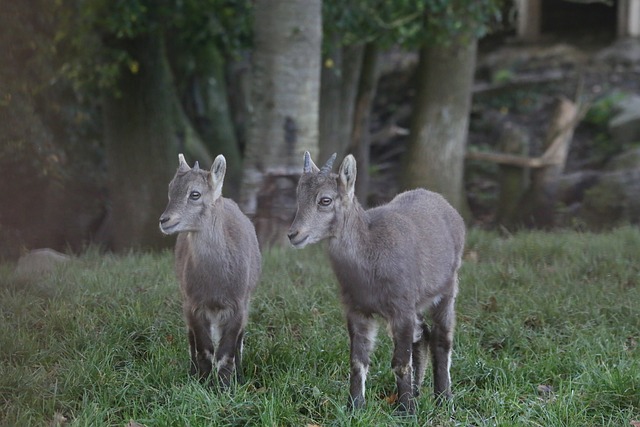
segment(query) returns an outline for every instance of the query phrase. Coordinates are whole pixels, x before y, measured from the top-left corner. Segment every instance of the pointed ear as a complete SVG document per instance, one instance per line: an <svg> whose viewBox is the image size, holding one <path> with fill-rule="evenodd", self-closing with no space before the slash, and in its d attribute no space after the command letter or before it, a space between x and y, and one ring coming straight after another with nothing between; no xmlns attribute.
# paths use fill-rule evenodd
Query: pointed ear
<svg viewBox="0 0 640 427"><path fill-rule="evenodd" d="M226 171L226 160L224 156L220 154L215 159L211 168L211 182L213 187L214 193L214 200L218 199L221 195L224 178Z"/></svg>
<svg viewBox="0 0 640 427"><path fill-rule="evenodd" d="M304 156L303 173L316 173L320 171L320 170L314 163L311 159L310 157L310 153L307 151L305 151Z"/></svg>
<svg viewBox="0 0 640 427"><path fill-rule="evenodd" d="M355 158L350 153L343 161L340 167L339 172L339 179L341 183L344 187L346 192L349 199L352 199L354 195L354 191L357 171Z"/></svg>
<svg viewBox="0 0 640 427"><path fill-rule="evenodd" d="M179 170L182 171L187 171L191 169L185 160L184 156L181 152L178 156L179 162Z"/></svg>

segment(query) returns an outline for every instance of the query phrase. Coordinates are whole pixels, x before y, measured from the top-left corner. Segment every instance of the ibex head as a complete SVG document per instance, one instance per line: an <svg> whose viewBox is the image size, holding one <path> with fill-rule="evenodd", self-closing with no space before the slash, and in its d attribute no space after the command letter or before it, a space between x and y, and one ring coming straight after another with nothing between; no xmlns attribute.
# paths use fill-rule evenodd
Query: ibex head
<svg viewBox="0 0 640 427"><path fill-rule="evenodd" d="M160 218L160 230L165 234L171 234L188 231L198 231L207 222L203 223L202 218L210 207L221 197L223 182L226 170L226 161L223 155L218 155L214 161L210 171L201 170L197 161L193 168L189 167L184 158L183 154L179 154L179 167L174 177L170 183L168 192L169 202L164 212Z"/></svg>
<svg viewBox="0 0 640 427"><path fill-rule="evenodd" d="M311 159L309 153L305 151L303 173L299 181L297 189L297 210L295 218L288 232L288 236L293 246L297 248L301 248L309 244L334 236L346 209L350 208L354 202L354 188L356 176L356 161L352 155L348 155L343 161L337 175L331 172L336 156L335 152L322 168L318 168Z"/></svg>

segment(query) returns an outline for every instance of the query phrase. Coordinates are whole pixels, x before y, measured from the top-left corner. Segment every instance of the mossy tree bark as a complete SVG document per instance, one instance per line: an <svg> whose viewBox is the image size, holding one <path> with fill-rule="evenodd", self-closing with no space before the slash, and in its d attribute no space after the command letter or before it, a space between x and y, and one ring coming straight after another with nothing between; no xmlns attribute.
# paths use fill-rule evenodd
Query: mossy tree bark
<svg viewBox="0 0 640 427"><path fill-rule="evenodd" d="M320 104L319 141L320 154L318 158L318 162L324 162L335 152L340 160L348 153L355 154L359 170L356 185L356 194L362 204L366 206L369 183L370 122L372 106L376 91L379 74L379 48L375 43L361 44L339 47L337 38L330 43L331 48L324 62L322 72Z"/></svg>
<svg viewBox="0 0 640 427"><path fill-rule="evenodd" d="M180 71L183 87L181 91L181 96L186 113L202 141L208 156L207 163L209 167L212 158L219 154L223 154L227 162L227 172L223 191L226 196L236 198L239 194L242 171L242 161L233 120L231 116L227 94L226 61L224 57L212 42L203 46L193 54L193 58L181 58L180 65L184 68L190 68ZM190 67L184 66L191 63Z"/></svg>
<svg viewBox="0 0 640 427"><path fill-rule="evenodd" d="M359 81L353 119L353 129L352 127L350 150L355 155L358 165L358 176L355 186L355 192L361 204L366 207L368 204L367 200L370 178L369 174L370 156L370 132L371 112L376 91L379 74L379 48L375 42L370 42L365 45L362 61L361 74Z"/></svg>
<svg viewBox="0 0 640 427"><path fill-rule="evenodd" d="M164 238L158 229L158 218L165 208L167 197L167 186L177 167L178 131L174 120L176 99L162 38L150 35L126 41L122 47L137 61L138 69L124 70L117 84L119 94L102 93L104 133L108 174L108 185L113 226L112 245L114 250L121 251L133 248L155 248L168 246L172 240Z"/></svg>
<svg viewBox="0 0 640 427"><path fill-rule="evenodd" d="M332 40L328 43L330 47L322 67L319 127L319 161L324 162L334 153L338 153L338 159L343 158L350 146L356 97L361 75L362 61L365 46L361 44L346 46L339 46L338 36L334 36Z"/></svg>
<svg viewBox="0 0 640 427"><path fill-rule="evenodd" d="M468 209L463 187L464 160L471 102L472 87L477 47L477 40L469 35L459 35L451 40L447 45L426 45L421 48L419 63L417 71L418 89L414 105L408 147L405 157L402 184L405 189L423 187L442 194L463 216L468 217Z"/></svg>

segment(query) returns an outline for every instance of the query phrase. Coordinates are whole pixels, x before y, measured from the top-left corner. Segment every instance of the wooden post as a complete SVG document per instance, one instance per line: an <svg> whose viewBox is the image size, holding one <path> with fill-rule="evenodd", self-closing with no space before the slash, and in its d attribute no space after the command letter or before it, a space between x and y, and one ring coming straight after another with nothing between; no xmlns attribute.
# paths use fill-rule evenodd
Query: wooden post
<svg viewBox="0 0 640 427"><path fill-rule="evenodd" d="M363 207L367 207L368 203L370 151L370 132L369 132L373 102L376 92L379 75L379 48L375 42L370 42L365 45L362 61L361 74L356 99L351 137L351 150L355 155L358 166L358 178L355 185L355 193Z"/></svg>
<svg viewBox="0 0 640 427"><path fill-rule="evenodd" d="M632 37L640 37L640 0L619 0L617 14L617 34L619 38Z"/></svg>
<svg viewBox="0 0 640 427"><path fill-rule="evenodd" d="M516 153L517 148L502 146L507 153L475 152L467 152L466 159L483 160L493 162L501 165L523 169L531 168L531 184L524 195L516 200L507 200L512 190L506 189L501 192L500 212L497 219L501 224L510 225L517 223L533 226L544 227L552 226L554 222L554 210L557 197L557 183L564 170L568 153L574 130L586 110L582 107L563 97L558 100L543 146L545 150L541 157L529 157L525 155ZM510 187L519 185L517 179L515 183L502 181L502 184ZM507 134L504 138L515 139L515 134L511 136ZM517 203L517 208L512 207L512 203ZM515 170L507 173L516 174Z"/></svg>
<svg viewBox="0 0 640 427"><path fill-rule="evenodd" d="M541 0L517 0L517 9L518 13L517 22L517 30L518 38L526 42L534 42L539 39L541 27L541 17L542 7Z"/></svg>
<svg viewBox="0 0 640 427"><path fill-rule="evenodd" d="M542 158L546 166L536 169L532 171L532 183L526 205L531 207L524 210L529 218L525 218L537 226L548 227L554 224L554 205L556 201L557 182L564 170L571 140L580 115L578 105L563 97L558 100L544 144L545 151Z"/></svg>
<svg viewBox="0 0 640 427"><path fill-rule="evenodd" d="M497 223L508 228L516 224L519 218L519 212L518 208L523 195L529 184L530 168L525 166L517 165L506 163L500 163L500 190L496 216ZM520 156L527 156L529 153L530 141L529 135L521 128L511 122L507 122L504 126L499 144L502 153Z"/></svg>

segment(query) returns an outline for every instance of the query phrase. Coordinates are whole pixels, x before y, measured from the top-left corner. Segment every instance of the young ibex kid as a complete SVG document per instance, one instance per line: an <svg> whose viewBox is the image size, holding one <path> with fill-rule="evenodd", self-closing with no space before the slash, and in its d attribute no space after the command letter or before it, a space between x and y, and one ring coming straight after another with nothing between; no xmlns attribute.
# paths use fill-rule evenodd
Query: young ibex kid
<svg viewBox="0 0 640 427"><path fill-rule="evenodd" d="M169 202L160 219L160 230L165 234L179 233L175 249L175 267L183 297L183 310L187 325L191 360L190 373L203 380L209 377L214 366L221 387L228 387L235 371L237 381L242 381L241 362L244 330L248 317L250 297L257 284L261 269L261 257L254 227L233 201L221 196L226 167L225 158L221 155L217 156L210 171L201 170L196 162L192 170L180 153L178 170L169 185Z"/></svg>
<svg viewBox="0 0 640 427"><path fill-rule="evenodd" d="M458 275L465 238L465 226L458 212L440 195L423 189L404 192L385 205L367 210L363 209L353 194L356 175L356 161L350 154L345 158L337 175L331 172L335 155L319 170L306 152L304 156L304 166L297 190L297 213L287 235L296 249L327 238L330 261L340 286L350 340L350 405L361 407L365 402L365 383L377 330L376 315L388 322L394 345L392 367L396 378L399 409L411 413L415 411L415 402L425 375L427 353L431 349L435 396L438 400L451 398L450 373L452 341L454 326L454 305L458 289ZM432 322L431 330L423 321L423 313L428 309Z"/></svg>

